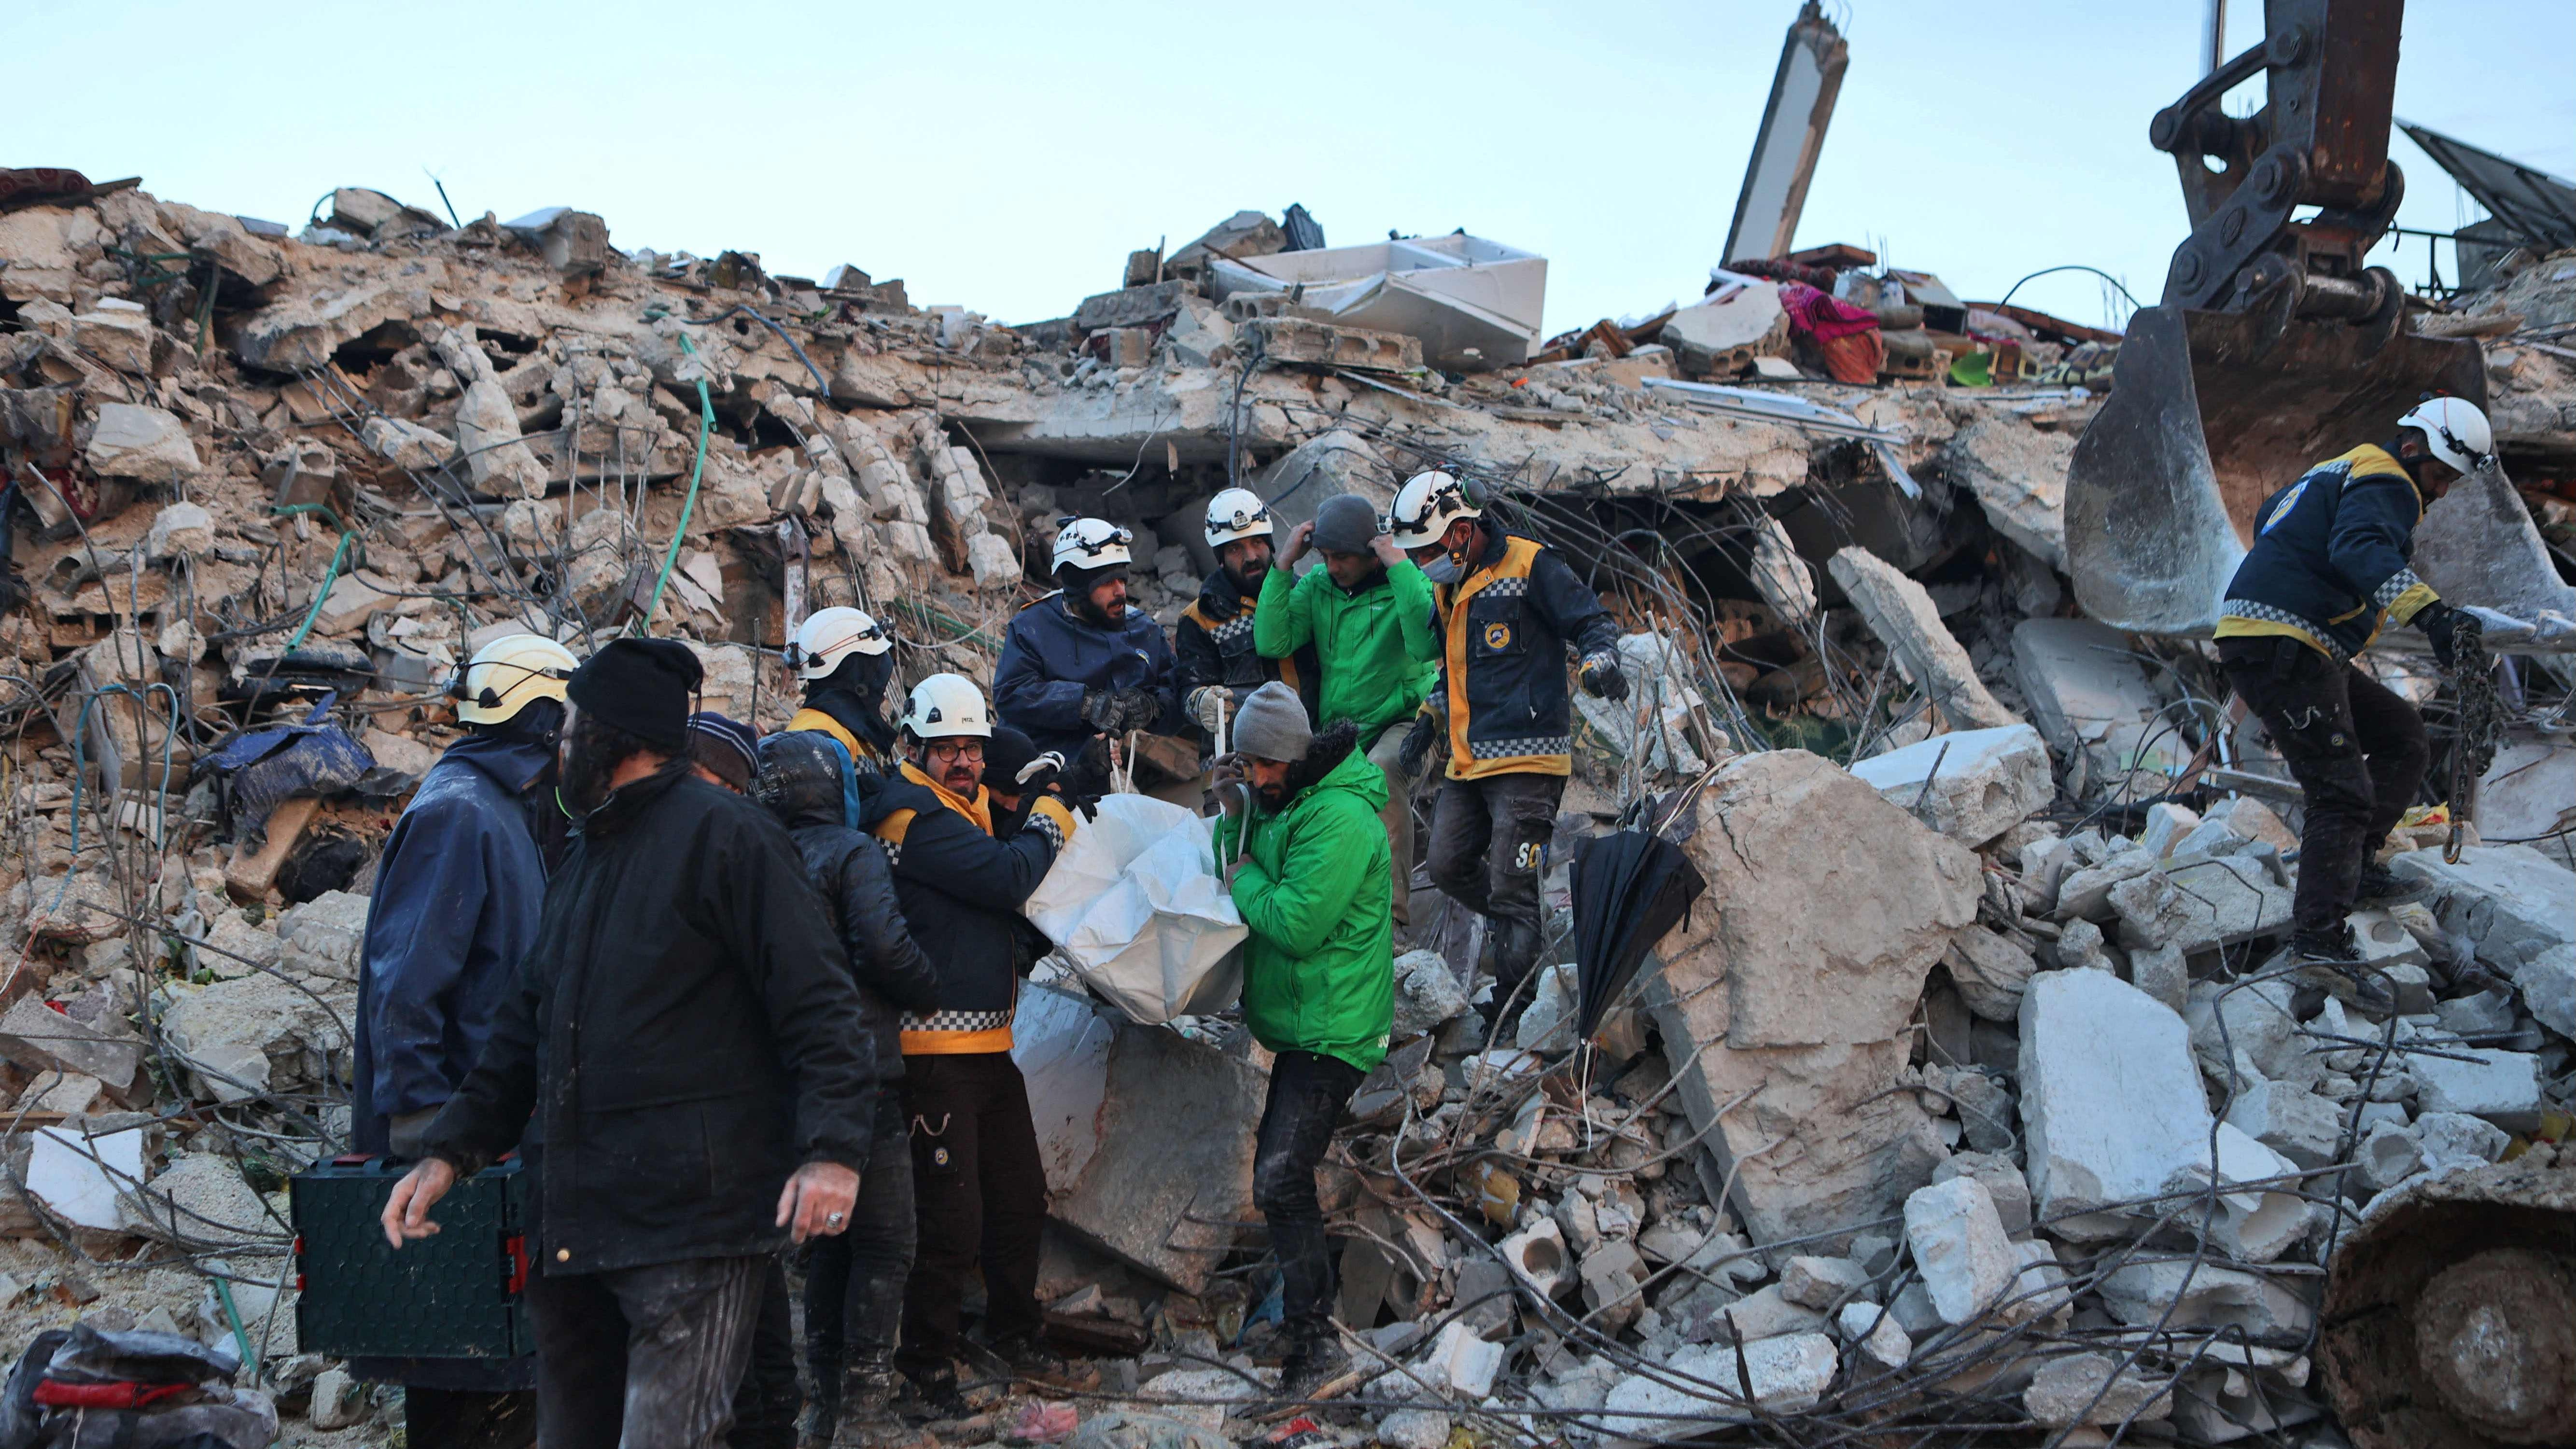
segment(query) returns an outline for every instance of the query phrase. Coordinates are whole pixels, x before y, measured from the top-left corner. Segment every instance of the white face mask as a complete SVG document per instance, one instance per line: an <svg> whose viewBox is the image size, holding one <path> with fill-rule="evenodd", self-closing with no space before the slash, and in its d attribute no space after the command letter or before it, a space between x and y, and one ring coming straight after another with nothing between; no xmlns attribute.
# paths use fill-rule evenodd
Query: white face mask
<svg viewBox="0 0 2576 1449"><path fill-rule="evenodd" d="M1432 583L1442 585L1453 583L1460 577L1463 571L1461 564L1453 554L1443 553L1428 563L1420 566L1423 573Z"/></svg>

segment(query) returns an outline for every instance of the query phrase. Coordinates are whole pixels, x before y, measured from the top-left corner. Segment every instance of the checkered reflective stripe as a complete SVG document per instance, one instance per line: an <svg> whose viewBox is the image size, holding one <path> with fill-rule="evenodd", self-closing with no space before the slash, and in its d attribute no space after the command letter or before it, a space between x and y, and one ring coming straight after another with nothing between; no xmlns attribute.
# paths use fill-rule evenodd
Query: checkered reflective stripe
<svg viewBox="0 0 2576 1449"><path fill-rule="evenodd" d="M2287 626L2321 646L2337 661L2348 661L2350 656L2319 626L2286 610L2252 600L2228 599L2223 604L2222 615Z"/></svg>
<svg viewBox="0 0 2576 1449"><path fill-rule="evenodd" d="M1032 809L1027 818L1027 828L1036 829L1048 839L1054 851L1060 853L1065 849L1066 841L1061 824L1054 818L1045 812Z"/></svg>
<svg viewBox="0 0 2576 1449"><path fill-rule="evenodd" d="M890 868L899 867L903 856L904 842L900 839L889 839L877 837L886 854Z"/></svg>
<svg viewBox="0 0 2576 1449"><path fill-rule="evenodd" d="M1014 1009L986 1011L943 1010L924 1015L905 1012L900 1019L900 1030L907 1033L931 1032L936 1033L971 1033L1005 1029L1011 1026L1014 1018Z"/></svg>
<svg viewBox="0 0 2576 1449"><path fill-rule="evenodd" d="M1477 589L1475 597L1517 597L1526 594L1529 580L1524 576L1514 576L1491 580Z"/></svg>
<svg viewBox="0 0 2576 1449"><path fill-rule="evenodd" d="M1252 614L1248 610L1239 612L1221 624L1207 629L1208 637L1222 647L1249 636L1254 628Z"/></svg>
<svg viewBox="0 0 2576 1449"><path fill-rule="evenodd" d="M2421 579L2411 568L2401 568L2373 592L2372 601L2377 609L2385 610L2393 606L2408 589L2416 587L2426 587Z"/></svg>
<svg viewBox="0 0 2576 1449"><path fill-rule="evenodd" d="M1495 759L1568 755L1570 751L1570 737L1534 737L1488 740L1470 740L1470 747L1475 759Z"/></svg>

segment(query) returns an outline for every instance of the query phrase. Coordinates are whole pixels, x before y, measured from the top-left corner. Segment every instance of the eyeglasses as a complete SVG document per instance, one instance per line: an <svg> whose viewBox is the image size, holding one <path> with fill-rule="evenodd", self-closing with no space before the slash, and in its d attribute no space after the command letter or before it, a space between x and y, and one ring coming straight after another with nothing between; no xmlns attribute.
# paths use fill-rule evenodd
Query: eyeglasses
<svg viewBox="0 0 2576 1449"><path fill-rule="evenodd" d="M941 760L953 760L961 757L981 762L984 755L984 742L974 739L932 741L925 746L928 757Z"/></svg>

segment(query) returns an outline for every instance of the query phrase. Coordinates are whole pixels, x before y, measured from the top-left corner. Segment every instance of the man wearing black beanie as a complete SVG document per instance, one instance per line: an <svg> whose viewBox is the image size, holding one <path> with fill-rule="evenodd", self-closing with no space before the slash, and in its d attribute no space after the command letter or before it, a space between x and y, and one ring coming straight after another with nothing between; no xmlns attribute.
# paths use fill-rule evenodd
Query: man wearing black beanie
<svg viewBox="0 0 2576 1449"><path fill-rule="evenodd" d="M382 1220L395 1245L437 1231L427 1212L454 1182L519 1146L535 1206L527 1300L537 1340L539 1413L550 1443L697 1446L724 1443L769 1260L789 1241L844 1232L870 1151L879 1071L838 935L786 832L758 805L692 775L686 721L703 673L692 650L675 640L616 639L573 673L562 778L582 834L549 888L538 932L478 1061L425 1133L427 1158L396 1186Z"/></svg>

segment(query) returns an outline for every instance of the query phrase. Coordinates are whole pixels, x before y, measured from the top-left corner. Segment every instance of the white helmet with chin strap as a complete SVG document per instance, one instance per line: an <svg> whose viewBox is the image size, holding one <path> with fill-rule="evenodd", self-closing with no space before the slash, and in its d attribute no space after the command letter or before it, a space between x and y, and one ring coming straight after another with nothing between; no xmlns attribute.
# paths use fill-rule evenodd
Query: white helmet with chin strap
<svg viewBox="0 0 2576 1449"><path fill-rule="evenodd" d="M1094 570L1130 564L1133 535L1130 530L1097 518L1065 517L1054 542L1050 567L1051 574L1069 565L1088 570Z"/></svg>
<svg viewBox="0 0 2576 1449"><path fill-rule="evenodd" d="M992 728L988 704L981 689L966 677L952 673L934 674L914 686L909 696L907 708L900 722L902 728L920 740L965 736L991 738Z"/></svg>
<svg viewBox="0 0 2576 1449"><path fill-rule="evenodd" d="M1222 549L1226 544L1245 538L1274 536L1274 526L1266 503L1249 489L1229 488L1218 493L1209 501L1204 518L1205 539L1211 548Z"/></svg>
<svg viewBox="0 0 2576 1449"><path fill-rule="evenodd" d="M543 635L524 633L505 636L482 647L452 680L447 691L456 701L456 717L464 723L489 724L508 721L535 698L567 699L567 683L579 662L565 646Z"/></svg>
<svg viewBox="0 0 2576 1449"><path fill-rule="evenodd" d="M1427 471L1414 475L1400 489L1388 516L1389 531L1397 547L1410 550L1438 544L1454 520L1461 518L1481 518L1481 510L1469 497L1461 481L1445 471Z"/></svg>
<svg viewBox="0 0 2576 1449"><path fill-rule="evenodd" d="M2472 473L2493 455L2493 433L2488 419L2478 407L2455 396L2426 397L2398 421L2400 426L2421 430L2435 458L2464 475Z"/></svg>
<svg viewBox="0 0 2576 1449"><path fill-rule="evenodd" d="M800 624L786 650L786 661L802 680L814 680L829 677L850 654L881 655L891 650L891 641L883 628L869 614L852 607L838 606L819 610Z"/></svg>

